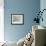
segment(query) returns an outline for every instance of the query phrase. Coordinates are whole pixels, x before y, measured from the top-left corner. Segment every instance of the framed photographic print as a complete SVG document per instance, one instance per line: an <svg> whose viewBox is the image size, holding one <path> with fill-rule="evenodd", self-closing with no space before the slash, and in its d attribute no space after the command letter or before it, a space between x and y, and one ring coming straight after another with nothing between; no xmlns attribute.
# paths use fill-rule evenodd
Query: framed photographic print
<svg viewBox="0 0 46 46"><path fill-rule="evenodd" d="M24 14L11 14L11 24L19 25L23 25L24 23Z"/></svg>

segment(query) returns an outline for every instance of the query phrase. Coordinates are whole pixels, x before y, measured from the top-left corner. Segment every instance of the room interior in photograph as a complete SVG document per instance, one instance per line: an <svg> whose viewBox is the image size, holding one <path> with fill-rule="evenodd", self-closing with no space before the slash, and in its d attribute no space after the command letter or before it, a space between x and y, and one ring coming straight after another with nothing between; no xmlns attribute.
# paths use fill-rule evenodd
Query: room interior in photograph
<svg viewBox="0 0 46 46"><path fill-rule="evenodd" d="M3 32L2 34L4 33L3 37L4 36L4 40L5 42L3 42L3 45L0 46L46 46L46 11L44 10L44 13L43 13L43 9L46 9L45 3L46 4L46 0L11 0L9 1L9 0L4 0L4 6L3 7L4 8L4 14L2 15L1 16L4 18L3 20L4 20L0 25L2 27L0 28L0 33ZM5 16L3 17L3 15ZM4 24L4 26L2 26ZM42 15L40 16L40 15ZM3 28L4 27L4 29ZM2 30L4 30L2 31ZM1 34L0 35L1 36ZM2 6L2 5L1 5ZM0 12L1 13L1 12ZM3 12L2 12L3 13ZM40 12L40 13L39 12ZM42 14L41 13L42 13ZM34 18L35 18L35 19ZM2 21L2 20L1 20ZM33 21L34 20L34 21ZM3 22L4 22L4 23ZM3 23L3 24L2 23ZM2 25L1 24L2 24ZM1 29L2 29L2 30ZM1 38L2 38L2 37Z"/></svg>

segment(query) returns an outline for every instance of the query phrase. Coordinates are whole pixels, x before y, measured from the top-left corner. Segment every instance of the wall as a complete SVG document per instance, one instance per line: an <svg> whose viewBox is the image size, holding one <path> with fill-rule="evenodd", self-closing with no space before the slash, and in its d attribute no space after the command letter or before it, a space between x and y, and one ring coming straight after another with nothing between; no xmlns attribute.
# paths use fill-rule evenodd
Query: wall
<svg viewBox="0 0 46 46"><path fill-rule="evenodd" d="M35 16L36 18L36 14L35 13L39 11L40 7L40 0L4 0L4 30L5 40L10 41L17 41L21 38L25 36L29 31L31 31L32 26L32 22L34 18ZM12 25L11 22L11 13L16 13L14 14L19 13L25 14L24 15L24 25Z"/></svg>
<svg viewBox="0 0 46 46"><path fill-rule="evenodd" d="M5 0L0 0L0 42L4 41L4 2L3 1Z"/></svg>
<svg viewBox="0 0 46 46"><path fill-rule="evenodd" d="M45 21L46 17L46 10L43 12L42 18L43 16L43 22L41 21L40 23L41 25L46 27L46 19ZM44 9L46 9L46 4L46 0L41 0L40 3L40 7L41 11Z"/></svg>

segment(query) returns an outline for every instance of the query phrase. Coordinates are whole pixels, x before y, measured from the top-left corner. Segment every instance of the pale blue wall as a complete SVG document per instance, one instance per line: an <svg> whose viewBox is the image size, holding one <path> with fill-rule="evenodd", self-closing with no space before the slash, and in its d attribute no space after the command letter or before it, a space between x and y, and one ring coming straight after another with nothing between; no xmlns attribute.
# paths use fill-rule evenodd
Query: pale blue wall
<svg viewBox="0 0 46 46"><path fill-rule="evenodd" d="M41 20L40 25L41 25L46 27L46 10L43 12L42 18L43 16L43 23ZM46 0L41 0L40 3L40 10L43 11L41 10L46 9L46 4Z"/></svg>
<svg viewBox="0 0 46 46"><path fill-rule="evenodd" d="M4 26L5 30L4 28L5 34L4 32L5 38L5 40L12 41L16 41L23 37L31 30L32 24L32 19L37 15L35 14L38 10L39 8L40 10L40 1L38 0L4 0ZM20 13L24 14L24 25L11 25L11 13Z"/></svg>

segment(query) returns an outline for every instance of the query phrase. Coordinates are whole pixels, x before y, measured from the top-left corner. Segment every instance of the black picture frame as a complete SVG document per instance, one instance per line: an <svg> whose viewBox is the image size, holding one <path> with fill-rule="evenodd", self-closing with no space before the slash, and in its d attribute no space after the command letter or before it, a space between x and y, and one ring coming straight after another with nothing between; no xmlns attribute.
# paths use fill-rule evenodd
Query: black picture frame
<svg viewBox="0 0 46 46"><path fill-rule="evenodd" d="M11 24L14 25L24 25L24 14L11 14Z"/></svg>

